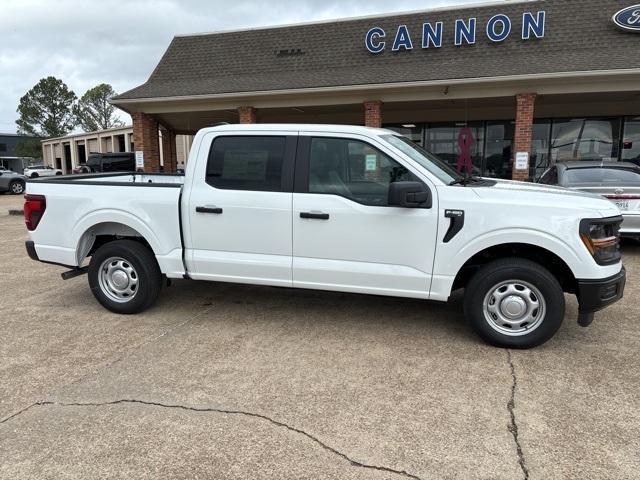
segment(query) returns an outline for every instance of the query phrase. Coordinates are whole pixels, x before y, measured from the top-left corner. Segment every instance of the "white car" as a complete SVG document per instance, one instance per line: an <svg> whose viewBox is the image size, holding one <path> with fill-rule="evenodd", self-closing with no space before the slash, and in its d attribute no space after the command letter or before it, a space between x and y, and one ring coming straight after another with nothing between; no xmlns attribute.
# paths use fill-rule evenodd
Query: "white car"
<svg viewBox="0 0 640 480"><path fill-rule="evenodd" d="M560 188L508 181L462 177L440 160L393 131L352 126L264 125L226 125L201 130L195 137L185 175L114 173L32 180L28 184L24 211L30 239L25 246L32 259L70 267L63 279L87 272L91 290L101 305L117 313L132 314L148 309L156 300L165 277L383 295L445 302L456 289L465 289L464 312L474 330L490 344L523 349L544 343L556 333L565 315L565 292L578 296L580 325L590 325L595 312L622 298L626 278L619 247L620 210L602 197Z"/></svg>
<svg viewBox="0 0 640 480"><path fill-rule="evenodd" d="M28 178L34 178L52 176L61 175L63 174L62 170L53 168L53 167L46 165L33 165L25 168L23 172L24 176Z"/></svg>

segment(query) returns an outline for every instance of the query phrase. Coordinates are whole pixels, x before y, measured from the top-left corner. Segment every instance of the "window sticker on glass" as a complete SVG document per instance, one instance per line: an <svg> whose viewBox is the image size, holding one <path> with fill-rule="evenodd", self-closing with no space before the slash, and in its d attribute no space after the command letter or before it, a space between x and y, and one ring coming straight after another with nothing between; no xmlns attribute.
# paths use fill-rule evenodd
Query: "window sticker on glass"
<svg viewBox="0 0 640 480"><path fill-rule="evenodd" d="M377 169L377 155L373 154L367 154L365 157L365 170L368 171L376 171Z"/></svg>
<svg viewBox="0 0 640 480"><path fill-rule="evenodd" d="M231 180L258 181L264 181L266 174L268 159L268 153L259 151L226 151L223 162L223 174L226 179Z"/></svg>

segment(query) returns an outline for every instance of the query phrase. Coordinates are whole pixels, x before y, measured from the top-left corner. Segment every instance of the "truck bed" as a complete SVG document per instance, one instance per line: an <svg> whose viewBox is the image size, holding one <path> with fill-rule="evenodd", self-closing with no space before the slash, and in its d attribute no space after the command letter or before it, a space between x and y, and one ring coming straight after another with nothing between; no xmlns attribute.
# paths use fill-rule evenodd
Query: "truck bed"
<svg viewBox="0 0 640 480"><path fill-rule="evenodd" d="M97 236L108 233L125 236L137 235L146 239L151 247L163 272L170 276L180 277L183 273L181 229L179 204L184 176L178 175L134 173L102 173L95 174L60 176L28 180L26 190L27 195L43 195L46 200L46 209L37 227L31 234L37 256L42 261L73 267L80 266Z"/></svg>

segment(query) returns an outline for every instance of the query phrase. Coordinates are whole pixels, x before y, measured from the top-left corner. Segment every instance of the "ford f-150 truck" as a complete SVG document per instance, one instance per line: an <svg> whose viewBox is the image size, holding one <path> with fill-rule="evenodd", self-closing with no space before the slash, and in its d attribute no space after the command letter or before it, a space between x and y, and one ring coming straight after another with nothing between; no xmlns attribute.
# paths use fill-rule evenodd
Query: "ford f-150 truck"
<svg viewBox="0 0 640 480"><path fill-rule="evenodd" d="M529 348L549 340L559 328L565 314L565 292L578 296L579 324L590 325L595 312L622 298L626 279L619 244L620 210L604 198L556 187L464 176L409 140L389 130L350 126L266 125L226 125L203 129L196 135L184 176L136 173L93 174L46 178L28 181L24 212L30 238L25 247L32 259L69 267L63 279L87 272L91 291L104 307L118 313L133 314L151 307L167 277L349 292L445 301L457 289L465 289L464 312L471 326L486 342L503 347Z"/></svg>

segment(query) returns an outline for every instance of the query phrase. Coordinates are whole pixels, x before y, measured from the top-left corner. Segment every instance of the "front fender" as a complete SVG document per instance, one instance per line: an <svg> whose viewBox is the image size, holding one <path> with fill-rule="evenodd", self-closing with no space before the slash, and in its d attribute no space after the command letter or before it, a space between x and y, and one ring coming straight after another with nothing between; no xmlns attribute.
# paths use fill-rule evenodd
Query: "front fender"
<svg viewBox="0 0 640 480"><path fill-rule="evenodd" d="M576 233L576 245L569 245L564 241L548 232L532 229L514 228L516 229L501 229L485 233L475 238L458 251L457 255L450 259L448 271L457 274L465 263L475 255L489 248L501 245L515 243L532 245L543 248L554 254L563 260L577 278L582 278L584 274L588 275L592 271L595 263L579 240ZM584 249L584 252L576 251L576 248Z"/></svg>

